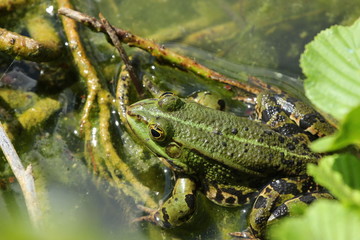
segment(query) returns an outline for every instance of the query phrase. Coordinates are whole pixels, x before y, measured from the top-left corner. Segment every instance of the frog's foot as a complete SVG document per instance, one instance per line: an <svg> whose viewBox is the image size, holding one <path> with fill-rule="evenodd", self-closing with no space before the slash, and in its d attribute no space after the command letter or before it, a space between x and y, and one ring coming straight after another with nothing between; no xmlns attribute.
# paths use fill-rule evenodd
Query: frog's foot
<svg viewBox="0 0 360 240"><path fill-rule="evenodd" d="M133 223L145 221L150 222L156 225L159 225L159 214L157 209L148 208L144 206L140 205L137 205L137 208L142 211L146 213L148 213L148 215L143 216L133 219L132 222Z"/></svg>
<svg viewBox="0 0 360 240"><path fill-rule="evenodd" d="M229 233L229 235L237 239L248 240L260 240L259 238L255 237L255 236L252 232L250 228L247 229L241 232L235 232Z"/></svg>
<svg viewBox="0 0 360 240"><path fill-rule="evenodd" d="M274 209L268 219L268 224L271 224L281 217L287 216L291 214L292 210L294 207L298 207L302 205L307 205L311 204L314 200L319 199L329 199L331 200L335 198L329 193L325 192L316 192L314 193L309 193L298 196L286 201Z"/></svg>
<svg viewBox="0 0 360 240"><path fill-rule="evenodd" d="M305 206L310 204L315 200L321 198L332 198L331 194L324 192L320 192L324 190L314 182L313 179L307 176L296 176L298 177L293 177L277 179L274 180L263 189L255 201L251 210L249 217L250 232L256 237L260 237L264 236L267 226L274 223L282 217L294 214L294 206L298 207L300 204Z"/></svg>
<svg viewBox="0 0 360 240"><path fill-rule="evenodd" d="M171 197L161 204L158 209L152 209L142 206L138 206L138 208L148 214L148 215L137 218L132 222L147 221L164 228L171 228L182 224L191 218L195 210L195 202L196 198L195 193L195 183L193 180L183 177L185 178L178 178L175 184Z"/></svg>

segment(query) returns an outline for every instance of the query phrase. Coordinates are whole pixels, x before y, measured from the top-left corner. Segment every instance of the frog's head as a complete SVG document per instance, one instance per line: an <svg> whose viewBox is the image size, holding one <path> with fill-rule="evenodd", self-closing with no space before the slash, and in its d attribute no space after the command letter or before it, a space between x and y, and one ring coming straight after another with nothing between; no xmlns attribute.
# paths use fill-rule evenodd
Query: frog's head
<svg viewBox="0 0 360 240"><path fill-rule="evenodd" d="M163 93L159 99L148 99L142 100L129 106L127 110L126 117L129 126L132 132L139 141L144 144L153 152L158 156L165 158L172 167L178 170L184 171L185 166L177 161L181 156L182 150L181 146L173 140L173 136L174 132L171 113L180 109L185 103L182 99L170 93Z"/></svg>

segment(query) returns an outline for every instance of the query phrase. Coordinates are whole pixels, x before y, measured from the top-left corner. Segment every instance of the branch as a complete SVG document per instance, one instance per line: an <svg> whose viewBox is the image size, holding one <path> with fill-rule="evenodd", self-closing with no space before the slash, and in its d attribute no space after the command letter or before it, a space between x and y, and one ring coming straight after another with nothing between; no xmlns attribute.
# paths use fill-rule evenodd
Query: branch
<svg viewBox="0 0 360 240"><path fill-rule="evenodd" d="M85 80L87 87L88 92L83 110L80 127L81 133L83 133L85 128L89 130L91 124L89 118L92 107L93 108L97 93L101 87L100 84L100 80L95 69L87 56L84 45L82 43L81 38L76 25L76 22L68 18L62 17L61 19L66 37L75 63L77 67L79 73L81 77ZM71 6L70 1L62 0L57 0L59 7L68 7L64 9L70 9Z"/></svg>
<svg viewBox="0 0 360 240"><path fill-rule="evenodd" d="M229 78L204 66L189 58L183 56L172 51L149 40L144 39L129 32L122 29L113 27L117 35L121 41L127 44L131 47L137 47L146 51L155 57L159 60L173 66L177 66L178 68L192 72L207 79L213 80L231 85L237 87L246 91L250 93L257 94L261 92L261 89L246 84ZM107 33L104 25L100 21L95 18L74 10L67 8L63 7L58 10L58 13L82 23L95 31L100 32Z"/></svg>
<svg viewBox="0 0 360 240"><path fill-rule="evenodd" d="M113 44L119 53L121 58L124 63L129 74L131 79L135 86L138 94L141 95L143 91L142 89L142 85L138 78L137 77L128 57L128 56L125 50L122 46L120 40L116 34L115 30L111 24L104 18L102 14L99 14L100 19L102 23L105 28L107 34L110 38Z"/></svg>
<svg viewBox="0 0 360 240"><path fill-rule="evenodd" d="M45 62L54 60L60 57L61 53L61 49L57 43L49 42L43 42L37 41L31 38L23 36L14 32L12 32L2 28L0 28L0 51L4 52L12 56L17 57L28 60L39 62Z"/></svg>
<svg viewBox="0 0 360 240"><path fill-rule="evenodd" d="M32 168L30 164L25 170L22 164L20 159L16 152L1 123L0 124L0 146L14 174L21 188L25 201L30 218L32 223L35 228L39 229L41 225L41 211L40 211L36 193L34 180L32 174Z"/></svg>

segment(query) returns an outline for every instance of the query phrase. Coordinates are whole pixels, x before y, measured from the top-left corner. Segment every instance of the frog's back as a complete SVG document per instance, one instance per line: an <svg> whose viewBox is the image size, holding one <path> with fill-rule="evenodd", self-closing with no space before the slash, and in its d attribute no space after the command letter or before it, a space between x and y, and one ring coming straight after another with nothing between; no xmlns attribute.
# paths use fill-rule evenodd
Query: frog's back
<svg viewBox="0 0 360 240"><path fill-rule="evenodd" d="M215 160L237 170L256 175L267 175L273 173L291 175L296 175L305 173L306 167L306 163L317 163L319 156L309 150L306 144L299 143L296 139L286 137L274 131L266 125L244 118L238 117L231 113L224 113L189 102L177 111L168 112L168 119L172 122L174 131L174 141L178 142L185 147L192 149L200 154Z"/></svg>

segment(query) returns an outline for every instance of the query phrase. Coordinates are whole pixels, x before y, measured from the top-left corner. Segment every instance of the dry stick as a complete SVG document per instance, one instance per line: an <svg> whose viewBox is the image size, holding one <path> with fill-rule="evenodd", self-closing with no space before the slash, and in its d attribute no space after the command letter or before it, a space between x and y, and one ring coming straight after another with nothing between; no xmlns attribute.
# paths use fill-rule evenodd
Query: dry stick
<svg viewBox="0 0 360 240"><path fill-rule="evenodd" d="M138 202L139 201L146 202L152 206L156 205L154 200L146 196L140 194L143 192L147 192L148 190L135 176L131 170L116 152L112 145L109 130L110 112L108 108L109 98L107 91L102 88L100 81L96 74L96 71L87 57L85 50L81 42L80 37L76 29L76 23L72 19L66 18L62 18L65 32L69 41L69 45L72 51L75 62L82 77L86 80L88 92L81 123L85 130L85 141L89 141L91 129L92 126L89 120L89 114L92 107L96 106L96 96L97 98L100 112L99 119L101 127L100 128L100 140L105 150L107 160L106 165L109 169L116 184L121 187L123 192L131 197ZM58 0L59 7L60 6L72 7L68 0ZM121 182L114 173L115 169L120 171L123 181Z"/></svg>
<svg viewBox="0 0 360 240"><path fill-rule="evenodd" d="M41 211L40 211L36 193L34 180L32 174L32 168L30 164L25 170L22 164L20 159L16 152L1 123L0 124L0 145L3 152L17 180L21 188L25 201L26 205L31 221L33 225L36 229L40 229L41 225Z"/></svg>
<svg viewBox="0 0 360 240"><path fill-rule="evenodd" d="M131 172L129 168L125 163L121 161L112 145L107 143L111 141L109 133L102 130L109 130L109 121L100 121L100 134L102 137L104 147L107 155L111 156L110 158L113 162L113 166L118 168L122 170L125 177L130 182L136 187L133 193L134 189L125 189L128 190L127 194L131 196L136 196L136 193L148 193L149 189L143 185L131 174L129 175ZM119 52L123 61L125 64L126 69L134 83L140 83L130 63L127 55L125 51L122 47L120 42L114 30L107 20L100 13L99 16L106 29L108 35L116 48ZM108 116L110 116L109 110L106 103L105 99L107 99L104 91L99 91L99 105L106 105L102 108L104 112L108 111ZM155 201L152 198L148 197L146 199L142 199L147 201L147 205L154 207L157 205ZM123 115L120 113L121 120L127 128L128 127L127 122ZM136 84L138 93L141 94L142 92L142 88L140 84Z"/></svg>
<svg viewBox="0 0 360 240"><path fill-rule="evenodd" d="M136 89L139 95L142 91L142 87L136 83L140 83L131 65L130 64L129 59L122 45L113 28L105 18L99 13L99 16L107 31L107 33L116 49L117 49L124 63L124 64L121 68L121 72L120 72L117 84L116 97L116 107L118 111L121 121L126 128L129 129L128 123L126 117L126 111L129 104L129 88L131 81L135 83ZM140 88L138 91L138 86Z"/></svg>
<svg viewBox="0 0 360 240"><path fill-rule="evenodd" d="M80 75L85 79L87 86L88 93L87 95L85 104L83 110L80 127L82 133L83 129L89 127L89 115L91 110L94 105L95 98L100 87L99 79L94 68L86 56L86 52L81 42L79 34L77 30L76 22L73 20L68 18L62 17L61 19L64 26L64 30L68 40L69 46L73 55L74 61L77 66ZM57 0L59 7L67 7L67 9L72 8L72 6L69 1L65 0Z"/></svg>
<svg viewBox="0 0 360 240"><path fill-rule="evenodd" d="M39 62L45 62L55 60L61 56L61 49L57 43L58 42L43 42L37 41L31 38L23 36L14 32L12 32L2 28L0 28L0 51L4 52L12 56L17 57L28 60Z"/></svg>
<svg viewBox="0 0 360 240"><path fill-rule="evenodd" d="M139 95L141 95L143 91L143 89L141 83L136 75L134 70L131 64L130 63L128 56L126 52L122 46L120 41L114 29L109 23L103 16L100 12L99 16L102 23L105 28L107 34L110 38L113 44L118 51L122 60L123 61L130 76L131 80L132 80Z"/></svg>
<svg viewBox="0 0 360 240"><path fill-rule="evenodd" d="M129 105L129 87L131 84L131 80L130 75L126 69L126 65L122 65L120 73L117 81L116 94L116 100L115 105L118 111L119 116L121 121L126 128L129 129L129 126L126 118L126 114L127 108Z"/></svg>
<svg viewBox="0 0 360 240"><path fill-rule="evenodd" d="M158 59L168 63L176 66L181 69L187 70L192 72L207 79L215 80L224 83L237 87L246 91L250 93L257 94L261 92L260 88L251 86L229 78L206 67L189 58L187 58L153 42L139 37L127 31L114 27L115 32L121 41L127 44L131 47L137 47L146 51ZM105 27L100 21L95 18L74 10L65 8L59 8L58 13L73 19L84 24L89 27L98 32L102 32L106 33Z"/></svg>
<svg viewBox="0 0 360 240"><path fill-rule="evenodd" d="M104 163L113 180L121 189L125 194L132 197L135 202L143 202L148 206L155 207L157 206L156 202L149 195L149 188L143 185L136 177L132 172L129 166L120 158L115 149L113 145L111 140L110 127L110 110L109 106L110 98L110 94L104 90L99 90L98 104L100 109L99 128L100 142L104 149L107 159ZM116 170L120 171L122 178L120 180L117 176ZM130 187L128 183L132 184Z"/></svg>

